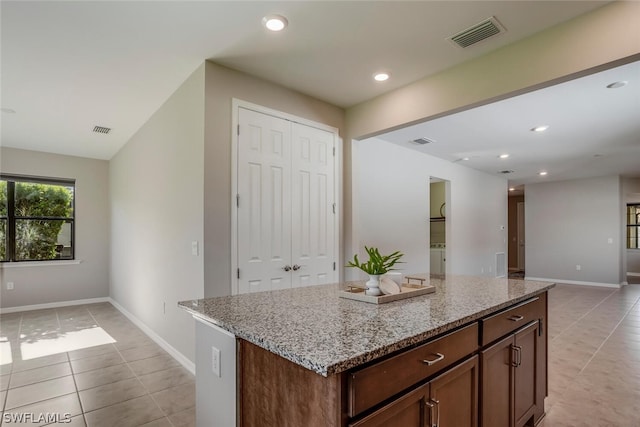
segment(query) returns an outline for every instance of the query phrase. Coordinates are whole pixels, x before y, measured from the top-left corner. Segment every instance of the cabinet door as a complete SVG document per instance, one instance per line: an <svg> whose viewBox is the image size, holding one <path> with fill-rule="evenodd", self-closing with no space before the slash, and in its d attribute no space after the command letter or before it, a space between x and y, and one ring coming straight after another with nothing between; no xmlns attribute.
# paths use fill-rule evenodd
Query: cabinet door
<svg viewBox="0 0 640 427"><path fill-rule="evenodd" d="M481 427L511 427L513 418L512 405L513 376L512 359L514 336L510 335L485 350L481 352L482 389L481 394Z"/></svg>
<svg viewBox="0 0 640 427"><path fill-rule="evenodd" d="M514 415L516 427L523 427L535 412L537 400L537 373L538 369L537 360L538 332L538 321L521 330L515 335L514 354L515 359L514 364Z"/></svg>
<svg viewBox="0 0 640 427"><path fill-rule="evenodd" d="M428 384L427 384L401 397L361 420L354 423L349 424L349 427L427 427L426 412L426 402L428 398Z"/></svg>
<svg viewBox="0 0 640 427"><path fill-rule="evenodd" d="M474 356L469 360L446 372L430 382L430 403L435 405L432 418L430 424L445 427L477 427L478 409L478 356Z"/></svg>

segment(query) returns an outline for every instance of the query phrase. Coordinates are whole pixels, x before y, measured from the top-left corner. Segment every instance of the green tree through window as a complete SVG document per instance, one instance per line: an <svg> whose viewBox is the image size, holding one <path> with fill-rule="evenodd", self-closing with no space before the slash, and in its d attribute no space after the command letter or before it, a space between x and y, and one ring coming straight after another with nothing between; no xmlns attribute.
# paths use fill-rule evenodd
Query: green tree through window
<svg viewBox="0 0 640 427"><path fill-rule="evenodd" d="M69 259L73 259L74 184L43 179L33 179L3 176L0 182L0 241L0 259L4 261L23 261Z"/></svg>

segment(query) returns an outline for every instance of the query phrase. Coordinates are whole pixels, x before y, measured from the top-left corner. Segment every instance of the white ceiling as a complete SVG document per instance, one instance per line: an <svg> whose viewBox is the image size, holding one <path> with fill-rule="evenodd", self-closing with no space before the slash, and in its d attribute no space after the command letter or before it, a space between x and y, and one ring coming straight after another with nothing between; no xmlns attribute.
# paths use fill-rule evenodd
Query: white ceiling
<svg viewBox="0 0 640 427"><path fill-rule="evenodd" d="M620 174L629 177L640 177L640 61L629 64L515 97L381 135L378 138L492 174L505 170L513 170L507 177L511 186L548 181ZM628 81L627 86L609 90L606 85L618 81ZM409 141L424 137L436 141L422 146ZM539 125L548 125L546 132L533 132L529 130ZM500 154L510 154L507 159L499 159ZM544 177L537 174L543 170L549 173Z"/></svg>
<svg viewBox="0 0 640 427"><path fill-rule="evenodd" d="M16 114L2 113L2 146L104 159L110 159L197 67L206 59L259 76L342 107L348 107L508 44L604 5L607 1L411 1L291 1L287 2L249 1L1 1L1 107L15 110ZM445 38L493 15L506 27L507 32L466 49L457 48ZM262 16L278 12L288 18L290 25L283 33L269 33L260 26ZM381 69L389 71L393 77L383 84L372 81L371 74ZM91 131L96 124L114 129L109 135L96 134Z"/></svg>

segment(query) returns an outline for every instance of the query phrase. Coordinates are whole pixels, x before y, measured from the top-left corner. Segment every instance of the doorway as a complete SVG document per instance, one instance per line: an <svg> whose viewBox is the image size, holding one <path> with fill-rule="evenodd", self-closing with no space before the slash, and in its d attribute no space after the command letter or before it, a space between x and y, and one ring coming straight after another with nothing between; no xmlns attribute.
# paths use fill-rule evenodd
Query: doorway
<svg viewBox="0 0 640 427"><path fill-rule="evenodd" d="M430 264L430 273L444 275L447 270L447 209L448 181L435 177L430 177L429 196L430 215L429 220L429 242Z"/></svg>
<svg viewBox="0 0 640 427"><path fill-rule="evenodd" d="M526 242L525 233L525 204L524 187L510 190L508 200L508 269L510 278L524 278L526 266L525 263L526 256L525 251Z"/></svg>

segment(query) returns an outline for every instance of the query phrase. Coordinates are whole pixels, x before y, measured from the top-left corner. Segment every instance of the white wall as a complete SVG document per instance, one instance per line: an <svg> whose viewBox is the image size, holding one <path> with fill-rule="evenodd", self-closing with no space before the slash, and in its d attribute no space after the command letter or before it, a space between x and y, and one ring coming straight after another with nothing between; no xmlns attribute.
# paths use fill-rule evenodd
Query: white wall
<svg viewBox="0 0 640 427"><path fill-rule="evenodd" d="M2 286L0 293L0 307L4 308L103 297L107 297L109 292L108 284L109 236L108 187L108 165L107 161L8 148L0 148L0 168L3 173L76 179L75 256L82 263L70 265L66 263L44 265L41 263L13 266L6 264L0 265L0 279ZM10 291L6 290L6 284L9 280L15 283L15 289Z"/></svg>
<svg viewBox="0 0 640 427"><path fill-rule="evenodd" d="M603 177L525 185L526 273L527 278L539 278L599 284L619 285L623 279L621 275L622 250L621 193L621 179L617 176ZM581 270L576 270L576 265L581 265ZM612 243L607 242L611 237Z"/></svg>
<svg viewBox="0 0 640 427"><path fill-rule="evenodd" d="M204 172L203 168L204 120L204 65L201 65L114 157L109 163L111 214L111 274L110 293L112 298L190 360L194 360L194 326L192 317L176 306L178 301L203 297L203 256L192 256L192 241L197 241L202 249L203 235L203 194Z"/></svg>
<svg viewBox="0 0 640 427"><path fill-rule="evenodd" d="M507 225L507 183L504 178L487 174L377 139L372 138L353 142L353 154L354 222L357 228L355 233L361 253L364 245L378 247L384 253L399 250L405 254L403 269L405 273L429 272L429 219L430 213L429 190L429 177L434 176L449 181L449 197L446 203L447 227L447 273L495 276L495 253L506 252L506 231L499 228ZM349 268L350 278L362 277L358 271ZM353 254L346 254L347 258L352 258Z"/></svg>

